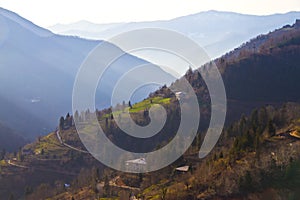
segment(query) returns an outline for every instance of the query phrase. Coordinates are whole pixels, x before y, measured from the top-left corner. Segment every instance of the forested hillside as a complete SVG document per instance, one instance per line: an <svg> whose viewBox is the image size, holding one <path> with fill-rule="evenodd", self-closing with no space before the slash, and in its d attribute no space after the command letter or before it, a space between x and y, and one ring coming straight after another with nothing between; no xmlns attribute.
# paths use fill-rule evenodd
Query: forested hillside
<svg viewBox="0 0 300 200"><path fill-rule="evenodd" d="M86 118L94 111L70 114L60 118L59 130L44 137L39 138L33 143L27 145L14 154L7 154L1 164L2 178L6 183L12 185L15 181L19 180L13 191L8 191L17 196L24 196L30 199L40 199L48 197L54 199L91 199L103 197L107 199L121 198L128 199L130 192L142 199L248 199L299 199L300 135L300 114L298 77L300 77L300 43L300 28L298 20L295 25L284 27L264 36L260 36L215 61L223 77L227 94L228 105L226 126L218 143L210 154L205 159L198 159L199 148L205 135L210 115L210 98L206 85L198 71L189 70L185 76L193 87L197 95L201 112L200 126L193 144L184 155L171 165L156 172L141 174L128 174L112 170L104 166L91 157L80 141L74 126L74 120L78 120L84 123ZM118 105L121 109L128 109L134 121L141 126L149 123L148 109L152 104L159 103L165 107L168 115L168 119L163 129L149 141L142 141L127 135L118 128L114 118L123 112L116 113L110 108L96 112L99 122L109 139L119 146L130 151L147 152L163 146L174 136L180 117L178 100L168 87L163 86L143 101L135 104L128 102ZM184 172L175 169L184 166L189 166L188 170ZM209 63L198 70L205 70L211 65ZM44 174L44 181L38 178L40 173ZM0 191L8 196L7 191ZM71 185L63 186L63 182ZM159 117L151 120L159 120Z"/></svg>

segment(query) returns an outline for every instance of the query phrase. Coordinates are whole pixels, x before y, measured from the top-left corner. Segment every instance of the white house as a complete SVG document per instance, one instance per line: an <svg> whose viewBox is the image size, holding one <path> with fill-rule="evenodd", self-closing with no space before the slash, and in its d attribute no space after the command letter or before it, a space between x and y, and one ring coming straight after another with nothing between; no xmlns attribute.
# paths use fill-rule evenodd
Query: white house
<svg viewBox="0 0 300 200"><path fill-rule="evenodd" d="M127 169L130 171L140 172L144 170L147 164L146 159L144 158L138 158L140 159L129 160L125 162L126 164Z"/></svg>
<svg viewBox="0 0 300 200"><path fill-rule="evenodd" d="M183 92L176 92L175 95L178 100L182 99L183 97L184 99L185 93Z"/></svg>
<svg viewBox="0 0 300 200"><path fill-rule="evenodd" d="M176 168L176 171L185 172L189 171L189 166L184 166Z"/></svg>

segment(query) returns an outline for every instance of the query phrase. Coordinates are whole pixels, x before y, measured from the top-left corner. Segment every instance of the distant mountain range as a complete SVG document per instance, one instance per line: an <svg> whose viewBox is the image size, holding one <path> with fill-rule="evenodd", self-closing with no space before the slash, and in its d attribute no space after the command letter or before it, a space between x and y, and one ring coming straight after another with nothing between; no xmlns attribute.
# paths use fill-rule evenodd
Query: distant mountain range
<svg viewBox="0 0 300 200"><path fill-rule="evenodd" d="M72 24L59 24L49 27L50 30L56 33L67 35L75 35L83 38L98 39L106 39L121 32L125 32L134 29L151 27L171 29L172 30L177 31L191 38L204 48L211 57L214 58L218 57L231 50L243 43L260 34L263 34L287 24L291 24L295 22L295 19L300 18L300 12L291 12L284 14L277 14L262 16L240 14L231 12L212 11L202 12L165 21L136 22L126 23L98 24L91 23L87 21L82 21Z"/></svg>
<svg viewBox="0 0 300 200"><path fill-rule="evenodd" d="M0 120L4 122L13 129L15 129L22 133L24 137L33 139L38 135L47 133L56 127L60 116L71 111L72 93L73 85L76 74L80 66L91 50L92 50L103 41L100 41L83 39L76 37L56 35L49 31L38 26L10 11L0 8L0 111ZM103 77L98 88L96 99L97 105L100 109L109 106L111 93L116 82L123 74L138 65L148 63L148 62L128 54L126 54L112 64ZM144 92L136 96L137 101L145 98L154 88L147 87ZM156 66L152 65L154 70L161 73L162 70ZM173 80L171 76L167 82ZM112 48L119 49L116 47L112 45Z"/></svg>

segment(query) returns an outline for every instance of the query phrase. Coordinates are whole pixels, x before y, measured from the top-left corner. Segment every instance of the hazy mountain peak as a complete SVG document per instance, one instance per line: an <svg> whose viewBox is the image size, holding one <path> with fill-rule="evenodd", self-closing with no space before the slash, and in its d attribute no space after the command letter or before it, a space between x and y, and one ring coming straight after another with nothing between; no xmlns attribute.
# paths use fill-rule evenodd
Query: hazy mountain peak
<svg viewBox="0 0 300 200"><path fill-rule="evenodd" d="M212 58L216 58L235 48L242 43L243 43L260 34L264 34L270 31L288 24L294 23L296 18L300 18L300 12L291 12L283 14L277 14L262 16L236 13L225 11L210 10L168 20L144 22L111 24L100 24L96 25L91 23L89 25L78 23L61 26L53 26L49 29L57 33L68 35L76 35L84 38L99 39L106 39L119 33L135 29L149 27L163 28L179 32L189 37L194 40L205 49Z"/></svg>
<svg viewBox="0 0 300 200"><path fill-rule="evenodd" d="M39 36L44 37L48 37L54 34L52 32L48 30L43 28L36 25L30 21L24 18L13 12L0 7L0 22L2 27L0 28L7 27L8 25L7 21L9 20L14 22L28 30L34 33Z"/></svg>

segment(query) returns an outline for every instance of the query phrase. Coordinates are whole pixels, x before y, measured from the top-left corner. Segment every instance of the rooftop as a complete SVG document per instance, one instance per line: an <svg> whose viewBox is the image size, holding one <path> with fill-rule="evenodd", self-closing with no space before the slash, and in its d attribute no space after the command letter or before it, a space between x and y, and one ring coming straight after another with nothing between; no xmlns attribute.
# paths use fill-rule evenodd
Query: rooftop
<svg viewBox="0 0 300 200"><path fill-rule="evenodd" d="M177 171L186 172L189 170L189 166L184 166L176 168Z"/></svg>
<svg viewBox="0 0 300 200"><path fill-rule="evenodd" d="M138 159L130 160L126 161L126 164L132 163L133 164L137 164L144 165L148 164L146 163L146 159L144 158L140 158Z"/></svg>

